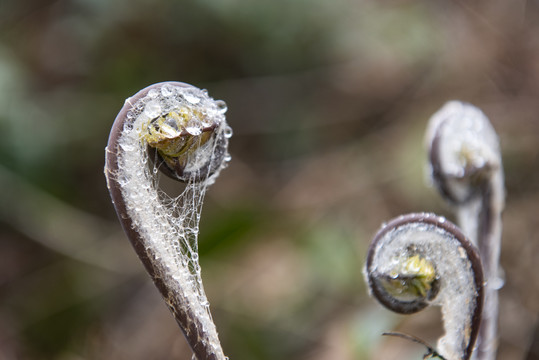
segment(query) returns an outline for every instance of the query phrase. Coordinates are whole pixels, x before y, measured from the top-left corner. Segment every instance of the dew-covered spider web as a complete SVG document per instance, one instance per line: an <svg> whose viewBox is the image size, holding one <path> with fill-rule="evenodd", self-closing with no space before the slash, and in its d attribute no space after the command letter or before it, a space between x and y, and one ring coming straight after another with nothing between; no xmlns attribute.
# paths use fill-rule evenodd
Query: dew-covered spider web
<svg viewBox="0 0 539 360"><path fill-rule="evenodd" d="M125 100L131 106L118 145L118 174L112 174L120 184L128 215L132 219L133 228L138 234L154 267L155 276L160 277L174 295L188 305L200 323L203 331L208 333L217 353L218 338L209 311L209 304L202 285L198 251L198 239L201 210L207 188L212 184L230 159L227 148L232 131L225 119L226 106L224 102L214 100L203 90L189 86L166 83L149 90L144 97ZM175 195L161 189L164 173L181 181L176 183L181 190ZM164 294L166 300L173 313L175 304Z"/></svg>

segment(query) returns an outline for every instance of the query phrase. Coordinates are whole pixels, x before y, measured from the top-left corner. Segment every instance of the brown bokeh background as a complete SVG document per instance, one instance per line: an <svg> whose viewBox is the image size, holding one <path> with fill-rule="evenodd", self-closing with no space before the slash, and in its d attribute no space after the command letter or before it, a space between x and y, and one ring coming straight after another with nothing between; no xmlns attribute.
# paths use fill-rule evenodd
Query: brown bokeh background
<svg viewBox="0 0 539 360"><path fill-rule="evenodd" d="M176 0L3 0L0 11L0 359L191 359L191 354L181 334L128 243L110 203L103 175L104 150L110 127L125 98L151 83L168 80L184 81L208 89L213 97L228 102L228 120L235 132L229 145L233 160L207 194L201 226L200 249L205 286L226 354L232 359L420 359L425 349L401 339L381 337L382 331L395 330L417 335L433 345L442 332L438 309L407 317L390 313L368 297L361 273L367 245L382 222L400 214L416 211L431 211L453 218L451 211L426 183L424 133L428 117L448 100L458 99L476 104L487 114L500 135L506 172L507 204L505 212L501 262L507 279L501 294L499 359L535 359L532 348L539 307L539 220L539 5L538 1L362 0Z"/></svg>

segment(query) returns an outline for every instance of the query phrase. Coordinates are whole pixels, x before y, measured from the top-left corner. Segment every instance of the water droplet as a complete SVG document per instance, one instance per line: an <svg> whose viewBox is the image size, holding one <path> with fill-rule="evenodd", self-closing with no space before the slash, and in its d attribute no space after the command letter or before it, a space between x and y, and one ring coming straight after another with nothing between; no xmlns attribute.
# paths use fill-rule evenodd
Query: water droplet
<svg viewBox="0 0 539 360"><path fill-rule="evenodd" d="M233 131L231 127L229 126L227 126L224 130L224 136L227 138L231 138L233 134Z"/></svg>
<svg viewBox="0 0 539 360"><path fill-rule="evenodd" d="M190 93L185 93L187 94L183 94L184 99L188 102L195 105L196 104L198 104L201 100L199 97L194 94Z"/></svg>
<svg viewBox="0 0 539 360"><path fill-rule="evenodd" d="M503 287L505 282L503 278L500 277L496 277L492 279L489 287L493 288L491 289L499 290Z"/></svg>
<svg viewBox="0 0 539 360"><path fill-rule="evenodd" d="M504 286L505 282L505 273L503 269L501 268L498 269L498 274L491 279L491 283L490 287L496 290L499 290Z"/></svg>
<svg viewBox="0 0 539 360"><path fill-rule="evenodd" d="M147 96L151 98L155 98L159 95L157 90L156 89L152 89L148 91Z"/></svg>
<svg viewBox="0 0 539 360"><path fill-rule="evenodd" d="M120 144L120 148L121 147L123 151L128 152L135 150L135 147L133 145L125 144Z"/></svg>
<svg viewBox="0 0 539 360"><path fill-rule="evenodd" d="M204 118L200 120L200 122L203 127L208 127L212 126L212 122L210 118Z"/></svg>
<svg viewBox="0 0 539 360"><path fill-rule="evenodd" d="M201 134L202 132L202 130L201 129L197 127L192 127L192 126L190 127L186 127L185 129L190 135L197 136Z"/></svg>
<svg viewBox="0 0 539 360"><path fill-rule="evenodd" d="M146 104L146 106L144 112L147 117L151 119L152 118L158 117L161 113L162 109L160 104L156 101L151 101Z"/></svg>
<svg viewBox="0 0 539 360"><path fill-rule="evenodd" d="M173 93L173 89L170 87L166 85L165 85L161 87L161 92L162 96L167 97L171 96Z"/></svg>
<svg viewBox="0 0 539 360"><path fill-rule="evenodd" d="M215 101L215 103L217 107L218 111L220 114L224 114L227 110L228 109L227 105L224 101L220 100Z"/></svg>

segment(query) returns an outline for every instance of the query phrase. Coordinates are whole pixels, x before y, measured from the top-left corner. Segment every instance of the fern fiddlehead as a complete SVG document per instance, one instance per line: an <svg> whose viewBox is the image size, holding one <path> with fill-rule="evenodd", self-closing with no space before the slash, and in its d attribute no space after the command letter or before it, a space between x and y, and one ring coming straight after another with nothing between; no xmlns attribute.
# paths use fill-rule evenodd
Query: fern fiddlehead
<svg viewBox="0 0 539 360"><path fill-rule="evenodd" d="M207 187L213 183L230 158L227 148L231 130L225 119L226 105L221 101L214 101L205 91L184 83L166 82L149 86L126 100L113 125L106 150L105 173L110 194L120 221L136 252L174 316L198 360L220 360L225 359L202 284L198 253L198 239L200 212ZM160 172L185 184L179 196L170 196L160 189Z"/></svg>
<svg viewBox="0 0 539 360"><path fill-rule="evenodd" d="M479 329L483 304L483 274L480 258L475 248L456 226L444 218L428 213L415 213L398 217L385 224L374 237L369 248L365 269L365 275L371 294L386 308L401 314L412 314L432 305L441 307L444 322L445 334L438 342L438 351L446 360L458 360L469 359L473 351Z"/></svg>

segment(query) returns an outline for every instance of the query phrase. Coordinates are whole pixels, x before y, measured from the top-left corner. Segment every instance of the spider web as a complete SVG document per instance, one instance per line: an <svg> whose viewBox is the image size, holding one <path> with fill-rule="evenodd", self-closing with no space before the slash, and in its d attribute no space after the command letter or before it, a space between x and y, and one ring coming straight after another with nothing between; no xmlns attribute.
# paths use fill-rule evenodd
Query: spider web
<svg viewBox="0 0 539 360"><path fill-rule="evenodd" d="M230 159L227 149L228 139L232 134L231 128L227 125L224 114L227 110L225 102L213 100L205 91L194 87L176 86L172 84L165 84L160 87L150 89L146 95L134 103L129 99L125 101L132 106L127 115L127 120L118 144L121 149L116 177L121 186L128 213L132 220L134 229L139 233L148 254L154 258L154 270L157 276L162 278L170 289L184 299L202 321L202 325L206 331L215 333L212 342L218 343L217 335L209 310L209 303L203 289L198 251L198 241L200 214L207 189L215 180ZM179 195L170 195L160 188L161 176L158 166L165 166L155 157L150 156L144 136L152 119L183 108L187 108L202 115L189 122L183 130L196 134L204 128L216 123L215 135L208 142L195 144L197 150L190 154L187 163L189 174L185 184ZM203 164L209 164L213 171L204 170Z"/></svg>

